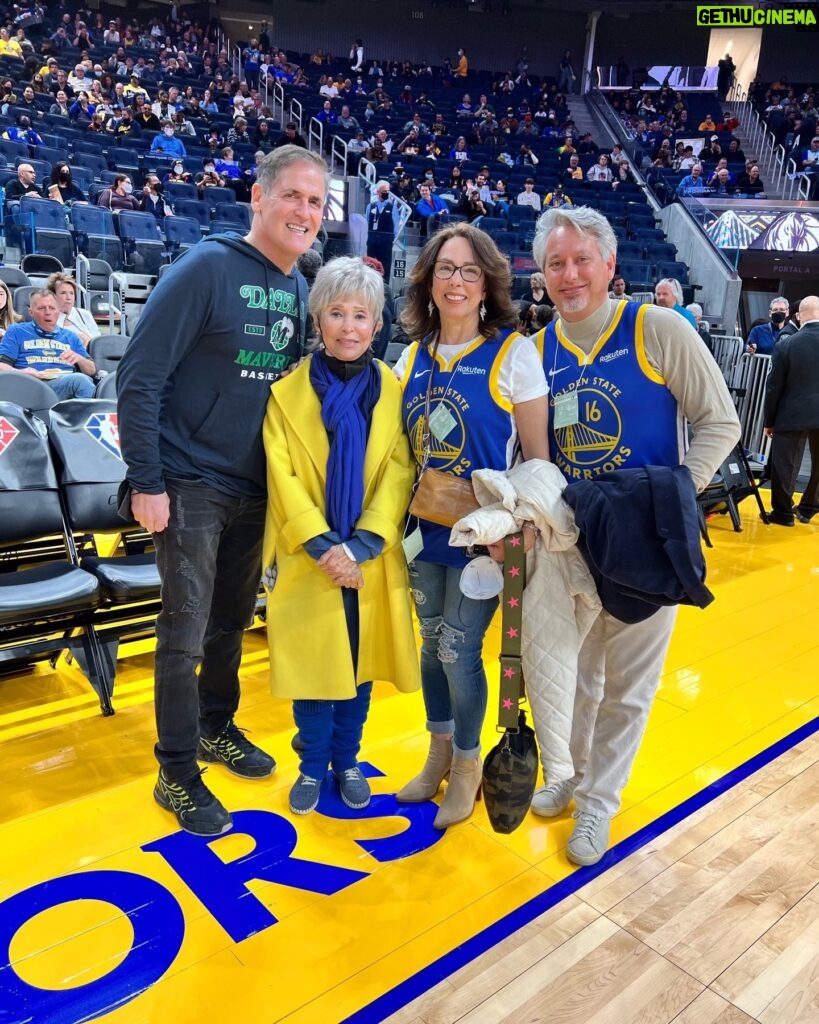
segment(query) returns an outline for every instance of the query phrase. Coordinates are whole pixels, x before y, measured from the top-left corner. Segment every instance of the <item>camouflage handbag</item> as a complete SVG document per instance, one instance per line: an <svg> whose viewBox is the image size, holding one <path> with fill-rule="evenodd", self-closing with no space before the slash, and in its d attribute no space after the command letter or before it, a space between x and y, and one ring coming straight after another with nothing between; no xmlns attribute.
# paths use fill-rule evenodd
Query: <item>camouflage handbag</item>
<svg viewBox="0 0 819 1024"><path fill-rule="evenodd" d="M505 731L502 738L486 757L483 770L483 793L489 819L494 831L505 834L511 833L520 825L529 809L536 785L538 766L538 755L534 731L527 725L525 713L519 706L525 696L521 662L522 601L525 580L525 555L522 532L507 539L502 602L501 678L500 683L498 728Z"/></svg>

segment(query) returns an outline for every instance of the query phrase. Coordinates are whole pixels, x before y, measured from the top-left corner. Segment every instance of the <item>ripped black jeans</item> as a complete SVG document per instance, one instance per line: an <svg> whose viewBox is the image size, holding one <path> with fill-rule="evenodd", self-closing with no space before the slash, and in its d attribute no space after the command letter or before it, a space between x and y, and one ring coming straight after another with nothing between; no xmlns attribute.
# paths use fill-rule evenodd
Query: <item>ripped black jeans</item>
<svg viewBox="0 0 819 1024"><path fill-rule="evenodd" d="M427 729L434 734L454 733L453 747L456 758L475 758L480 752L480 737L487 706L487 680L482 658L483 639L498 605L498 598L474 600L465 596L458 587L462 569L416 560L409 565L410 583L422 637L421 664L422 687L427 717Z"/></svg>
<svg viewBox="0 0 819 1024"><path fill-rule="evenodd" d="M244 632L252 621L261 575L261 556L266 506L266 498L241 498L227 495L197 481L165 480L170 502L170 522L165 531L154 535L157 563L162 583L162 609L156 621L155 702L158 742L155 749L158 762L170 779L186 782L198 772L196 754L200 732L210 738L219 733L238 708L240 694L239 673Z"/></svg>

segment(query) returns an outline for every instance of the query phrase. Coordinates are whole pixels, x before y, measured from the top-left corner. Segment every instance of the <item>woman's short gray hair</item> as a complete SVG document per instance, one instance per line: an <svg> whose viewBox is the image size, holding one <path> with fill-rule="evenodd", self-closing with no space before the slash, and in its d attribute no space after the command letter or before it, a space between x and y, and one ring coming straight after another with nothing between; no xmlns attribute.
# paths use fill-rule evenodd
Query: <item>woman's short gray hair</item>
<svg viewBox="0 0 819 1024"><path fill-rule="evenodd" d="M544 267L546 249L549 236L555 230L562 227L571 228L581 235L587 235L594 238L602 259L606 260L617 252L617 238L607 219L598 211L589 207L570 208L566 207L557 207L546 210L538 220L533 245L533 256L539 267Z"/></svg>
<svg viewBox="0 0 819 1024"><path fill-rule="evenodd" d="M682 287L679 281L673 278L663 278L658 281L655 286L655 294L658 287L665 284L672 292L678 305L682 305L683 301L683 294Z"/></svg>
<svg viewBox="0 0 819 1024"><path fill-rule="evenodd" d="M317 328L322 314L332 303L360 297L372 315L375 323L381 323L384 303L384 281L377 271L363 263L360 257L340 256L327 263L319 270L309 294L309 311Z"/></svg>

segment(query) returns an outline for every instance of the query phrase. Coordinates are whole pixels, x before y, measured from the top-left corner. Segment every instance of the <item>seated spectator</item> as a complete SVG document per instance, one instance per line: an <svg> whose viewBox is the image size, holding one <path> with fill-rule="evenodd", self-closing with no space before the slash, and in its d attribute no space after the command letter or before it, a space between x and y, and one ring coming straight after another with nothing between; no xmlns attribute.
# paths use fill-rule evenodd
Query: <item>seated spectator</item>
<svg viewBox="0 0 819 1024"><path fill-rule="evenodd" d="M277 137L273 132L271 128L271 122L266 118L262 118L257 125L253 137L253 144L257 151L270 152L274 148Z"/></svg>
<svg viewBox="0 0 819 1024"><path fill-rule="evenodd" d="M128 175L123 173L117 173L111 186L100 193L97 198L97 205L114 211L125 210L137 211L141 208L139 201L133 194L133 185Z"/></svg>
<svg viewBox="0 0 819 1024"><path fill-rule="evenodd" d="M74 278L67 274L61 272L52 274L48 279L46 286L56 297L59 313L57 326L74 332L79 338L83 345L87 346L91 339L100 335L100 331L90 311L77 307L76 303L77 291L77 284Z"/></svg>
<svg viewBox="0 0 819 1024"><path fill-rule="evenodd" d="M55 295L45 287L31 292L29 310L32 321L9 326L0 343L0 371L23 373L45 381L56 393L60 399L93 397L95 386L93 379L97 369L75 331L57 327L60 312Z"/></svg>
<svg viewBox="0 0 819 1024"><path fill-rule="evenodd" d="M583 182L584 178L583 170L577 155L572 155L569 160L568 166L564 172L564 178L569 181Z"/></svg>
<svg viewBox="0 0 819 1024"><path fill-rule="evenodd" d="M737 193L747 196L756 196L760 198L765 198L765 188L760 176L759 166L754 162L749 168L738 176L736 184L736 189Z"/></svg>
<svg viewBox="0 0 819 1024"><path fill-rule="evenodd" d="M49 114L65 117L69 117L69 107L67 95L63 89L59 89L56 94L55 101L49 109Z"/></svg>
<svg viewBox="0 0 819 1024"><path fill-rule="evenodd" d="M489 214L489 210L481 199L479 190L474 187L468 189L458 209L459 213L466 216L469 223L475 223L478 227L480 218Z"/></svg>
<svg viewBox="0 0 819 1024"><path fill-rule="evenodd" d="M716 131L716 124L713 120L712 116L709 112L700 123L698 127L698 131L705 131L712 132Z"/></svg>
<svg viewBox="0 0 819 1024"><path fill-rule="evenodd" d="M4 336L7 329L13 324L22 322L22 317L14 311L12 295L10 288L4 281L0 280L0 340Z"/></svg>
<svg viewBox="0 0 819 1024"><path fill-rule="evenodd" d="M234 122L232 127L228 130L226 138L226 145L230 146L241 145L252 145L252 141L248 131L248 121L243 117L237 117Z"/></svg>
<svg viewBox="0 0 819 1024"><path fill-rule="evenodd" d="M2 137L11 141L22 142L31 147L40 146L44 145L42 137L31 127L31 119L25 114L19 116L18 123L14 126L10 126L3 131Z"/></svg>
<svg viewBox="0 0 819 1024"><path fill-rule="evenodd" d="M683 152L681 157L677 163L677 169L680 171L690 172L693 166L698 162L694 155L692 145L688 145L683 147Z"/></svg>
<svg viewBox="0 0 819 1024"><path fill-rule="evenodd" d="M21 163L17 169L17 178L7 182L5 186L5 202L19 200L25 196L30 197L45 198L44 192L36 183L36 173L32 165L28 163Z"/></svg>
<svg viewBox="0 0 819 1024"><path fill-rule="evenodd" d="M120 117L112 117L106 126L106 130L115 136L117 140L124 138L138 138L141 134L141 127L138 122L134 119L131 108L125 107L121 112Z"/></svg>
<svg viewBox="0 0 819 1024"><path fill-rule="evenodd" d="M471 121L473 118L473 113L471 99L468 93L463 95L462 99L455 107L455 118L460 121L465 120Z"/></svg>
<svg viewBox="0 0 819 1024"><path fill-rule="evenodd" d="M419 186L419 200L415 207L415 213L421 222L421 236L426 238L427 234L429 217L436 213L439 217L444 217L449 214L449 209L445 201L434 193L427 182L422 182Z"/></svg>
<svg viewBox="0 0 819 1024"><path fill-rule="evenodd" d="M599 147L594 141L591 132L587 132L582 137L577 146L577 152L581 155L592 155L596 157L599 153Z"/></svg>
<svg viewBox="0 0 819 1024"><path fill-rule="evenodd" d="M683 299L682 288L678 280L671 278L663 278L655 286L655 304L664 308L672 309L682 315L696 330L696 322L694 316L682 305Z"/></svg>
<svg viewBox="0 0 819 1024"><path fill-rule="evenodd" d="M745 161L746 157L741 147L738 139L731 138L728 146L727 157L728 161Z"/></svg>
<svg viewBox="0 0 819 1024"><path fill-rule="evenodd" d="M459 162L470 159L470 154L467 147L466 138L463 136L459 136L456 141L455 145L451 149L449 153L449 159Z"/></svg>
<svg viewBox="0 0 819 1024"><path fill-rule="evenodd" d="M562 183L558 182L553 191L549 192L544 196L543 203L543 208L553 207L558 208L564 206L574 206L570 197L564 193L563 187Z"/></svg>
<svg viewBox="0 0 819 1024"><path fill-rule="evenodd" d="M514 164L517 166L533 167L538 165L539 161L538 157L531 148L529 144L525 142L521 144L517 154L514 159Z"/></svg>
<svg viewBox="0 0 819 1024"><path fill-rule="evenodd" d="M79 186L73 181L70 165L65 162L58 162L52 166L51 178L47 193L49 198L64 204L81 203L88 202L87 197Z"/></svg>
<svg viewBox="0 0 819 1024"><path fill-rule="evenodd" d="M360 126L358 120L351 114L350 107L346 104L341 107L341 111L338 117L337 122L339 127L346 131L350 131L355 132Z"/></svg>
<svg viewBox="0 0 819 1024"><path fill-rule="evenodd" d="M306 149L308 148L306 141L299 131L296 123L291 121L286 123L284 131L275 144L274 149L285 145L296 145Z"/></svg>
<svg viewBox="0 0 819 1024"><path fill-rule="evenodd" d="M534 190L535 183L533 178L527 178L524 183L524 190L517 195L516 200L516 204L522 206L529 206L539 213L542 208L542 202L540 197Z"/></svg>
<svg viewBox="0 0 819 1024"><path fill-rule="evenodd" d="M223 148L219 158L217 158L215 168L217 172L224 180L225 186L231 188L235 192L237 201L246 201L249 197L247 186L244 180L241 165L234 159L234 151L229 145Z"/></svg>
<svg viewBox="0 0 819 1024"><path fill-rule="evenodd" d="M632 301L632 297L628 292L627 282L622 275L617 274L611 279L609 294L609 298L616 299L624 299L628 301Z"/></svg>
<svg viewBox="0 0 819 1024"><path fill-rule="evenodd" d="M179 157L183 158L187 155L185 147L182 141L175 136L175 129L172 121L168 120L163 122L161 134L154 137L151 143L150 154L161 154L172 158Z"/></svg>
<svg viewBox="0 0 819 1024"><path fill-rule="evenodd" d="M166 184L170 182L183 183L190 183L192 179L192 174L184 169L184 165L181 160L176 160L165 176L164 181Z"/></svg>
<svg viewBox="0 0 819 1024"><path fill-rule="evenodd" d="M596 163L590 167L586 174L587 180L597 182L605 182L610 183L614 180L606 153L600 155Z"/></svg>
<svg viewBox="0 0 819 1024"><path fill-rule="evenodd" d="M691 167L691 172L682 179L679 183L676 190L676 195L681 197L684 196L700 194L707 191L707 185L704 177L702 164L696 163Z"/></svg>
<svg viewBox="0 0 819 1024"><path fill-rule="evenodd" d="M216 169L215 161L213 157L203 157L203 169L202 174L198 175L195 182L201 194L203 189L210 187L225 187L227 181Z"/></svg>
<svg viewBox="0 0 819 1024"><path fill-rule="evenodd" d="M521 302L530 305L537 305L545 302L549 299L546 289L546 284L544 275L538 271L530 275L529 284L529 288L525 291L521 297Z"/></svg>
<svg viewBox="0 0 819 1024"><path fill-rule="evenodd" d="M726 167L722 167L709 177L708 187L714 195L732 195L736 193L736 188L732 181L730 173Z"/></svg>
<svg viewBox="0 0 819 1024"><path fill-rule="evenodd" d="M149 173L146 177L143 187L140 207L143 212L152 213L157 221L161 224L167 216L172 216L173 210L164 198L164 187L157 174Z"/></svg>
<svg viewBox="0 0 819 1024"><path fill-rule="evenodd" d="M809 198L812 202L816 197L819 180L819 136L815 136L811 141L809 146L801 151L795 161L799 172L809 183Z"/></svg>
<svg viewBox="0 0 819 1024"><path fill-rule="evenodd" d="M490 194L491 201L495 207L495 213L500 216L506 216L512 203L506 182L502 179L498 179L495 184L491 189Z"/></svg>
<svg viewBox="0 0 819 1024"><path fill-rule="evenodd" d="M622 161L617 164L613 173L614 177L612 184L613 191L617 189L619 185L626 183L634 182L634 178L632 170L627 161Z"/></svg>

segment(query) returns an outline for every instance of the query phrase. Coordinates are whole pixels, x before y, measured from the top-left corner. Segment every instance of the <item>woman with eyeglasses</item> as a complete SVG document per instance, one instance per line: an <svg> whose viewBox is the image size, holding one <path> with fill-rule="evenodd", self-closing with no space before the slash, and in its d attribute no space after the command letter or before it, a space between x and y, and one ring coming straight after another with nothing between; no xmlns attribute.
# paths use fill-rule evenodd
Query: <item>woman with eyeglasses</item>
<svg viewBox="0 0 819 1024"><path fill-rule="evenodd" d="M518 312L510 297L512 279L509 264L487 233L461 222L430 237L412 271L402 321L408 335L419 340L408 346L394 369L404 388L403 422L417 463L466 479L477 469L507 470L517 459L547 459L547 387L543 368L530 342L513 330ZM421 802L433 798L446 776L450 782L433 826L440 830L470 817L481 783L480 738L487 704L487 683L482 660L482 640L498 605L501 583L490 597L467 550L448 546L450 529L410 517L405 541L411 584L422 637L421 676L430 746L424 769L396 795L399 802Z"/></svg>

